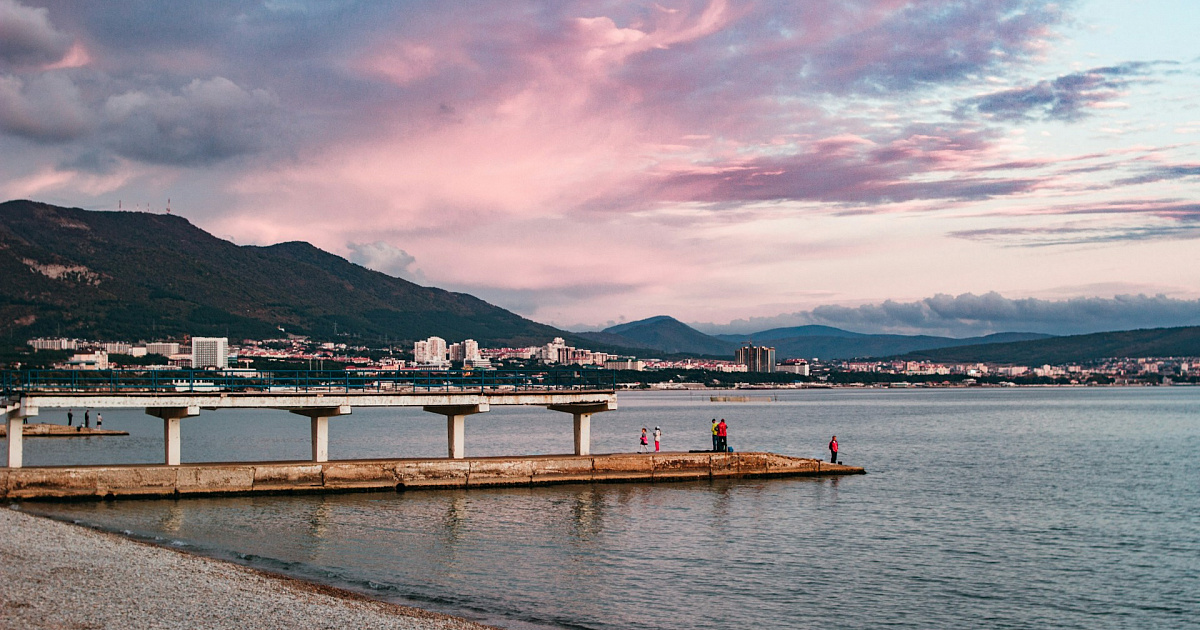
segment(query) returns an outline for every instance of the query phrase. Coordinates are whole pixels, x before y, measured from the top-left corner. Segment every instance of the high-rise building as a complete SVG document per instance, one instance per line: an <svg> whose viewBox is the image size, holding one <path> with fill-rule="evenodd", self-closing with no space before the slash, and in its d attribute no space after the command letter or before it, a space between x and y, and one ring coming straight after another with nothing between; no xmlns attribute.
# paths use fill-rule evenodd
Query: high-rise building
<svg viewBox="0 0 1200 630"><path fill-rule="evenodd" d="M444 339L434 336L422 341L418 341L414 343L414 364L432 367L445 367L447 364L448 347Z"/></svg>
<svg viewBox="0 0 1200 630"><path fill-rule="evenodd" d="M228 367L228 338L224 337L218 338L192 337L192 366L195 370L210 367L221 369Z"/></svg>
<svg viewBox="0 0 1200 630"><path fill-rule="evenodd" d="M748 345L737 349L735 352L735 361L740 364L747 366L750 372L775 372L775 347L763 347Z"/></svg>
<svg viewBox="0 0 1200 630"><path fill-rule="evenodd" d="M442 363L446 361L448 352L448 347L446 342L443 338L432 336L427 339L429 357L430 363Z"/></svg>
<svg viewBox="0 0 1200 630"><path fill-rule="evenodd" d="M546 363L556 363L561 362L560 355L560 350L568 349L563 338L557 337L552 341L539 349L539 358Z"/></svg>
<svg viewBox="0 0 1200 630"><path fill-rule="evenodd" d="M482 360L478 343L472 339L467 339L462 342L463 360L475 362Z"/></svg>

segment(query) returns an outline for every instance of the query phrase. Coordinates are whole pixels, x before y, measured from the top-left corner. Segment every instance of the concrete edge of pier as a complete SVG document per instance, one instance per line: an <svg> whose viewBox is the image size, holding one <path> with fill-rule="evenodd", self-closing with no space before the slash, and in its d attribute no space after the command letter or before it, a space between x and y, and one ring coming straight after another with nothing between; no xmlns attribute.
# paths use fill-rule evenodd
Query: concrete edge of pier
<svg viewBox="0 0 1200 630"><path fill-rule="evenodd" d="M87 437L110 436L126 436L130 434L126 431L118 430L112 430L80 426L69 426L46 423L22 424L22 432L24 437ZM0 423L0 438L7 438L8 428L6 424Z"/></svg>
<svg viewBox="0 0 1200 630"><path fill-rule="evenodd" d="M557 484L688 481L727 478L795 477L865 474L864 468L764 452L728 453L670 453L647 454L559 455L449 459L383 459L318 462L258 462L186 464L0 468L0 500L99 500L129 498L176 498L267 494L297 494L553 485Z"/></svg>

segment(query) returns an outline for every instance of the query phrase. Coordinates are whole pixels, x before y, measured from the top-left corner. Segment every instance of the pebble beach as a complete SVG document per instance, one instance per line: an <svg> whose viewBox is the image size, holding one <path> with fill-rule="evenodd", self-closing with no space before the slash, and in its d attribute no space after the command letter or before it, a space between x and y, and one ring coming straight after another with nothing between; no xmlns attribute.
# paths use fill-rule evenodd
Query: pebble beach
<svg viewBox="0 0 1200 630"><path fill-rule="evenodd" d="M445 615L377 601L355 593L249 569L242 566L143 543L112 534L31 515L12 509L0 510L0 629L88 629L92 628L167 629L201 628L238 630L292 628L348 629L369 628L415 630L486 630L492 627Z"/></svg>

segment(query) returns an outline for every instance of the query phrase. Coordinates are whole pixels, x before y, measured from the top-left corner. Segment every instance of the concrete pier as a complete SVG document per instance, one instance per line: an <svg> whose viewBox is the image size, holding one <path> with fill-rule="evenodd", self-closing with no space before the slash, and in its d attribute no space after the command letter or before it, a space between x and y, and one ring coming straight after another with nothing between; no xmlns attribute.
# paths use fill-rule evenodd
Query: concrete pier
<svg viewBox="0 0 1200 630"><path fill-rule="evenodd" d="M663 453L648 454L564 455L446 459L409 459L197 464L0 468L0 500L93 500L127 498L175 498L199 496L380 491L395 491L425 488L463 488L497 486L529 486L574 483L658 482L732 478L816 476L864 474L865 469L770 453Z"/></svg>
<svg viewBox="0 0 1200 630"><path fill-rule="evenodd" d="M575 455L590 454L590 421L591 415L617 409L616 391L556 390L549 389L537 391L439 391L384 393L370 391L290 392L235 392L67 393L54 391L27 393L3 401L8 428L21 427L28 419L38 415L40 409L76 408L95 409L122 408L143 408L147 414L163 420L164 464L171 466L180 465L180 426L183 419L196 417L204 410L231 409L268 409L283 410L310 418L313 463L328 462L328 419L351 414L354 407L420 407L429 412L445 416L447 421L447 451L450 458L461 459L465 456L466 416L488 412L492 405L541 406L553 411L573 414ZM22 434L19 430L7 440L9 468L20 468L23 464Z"/></svg>

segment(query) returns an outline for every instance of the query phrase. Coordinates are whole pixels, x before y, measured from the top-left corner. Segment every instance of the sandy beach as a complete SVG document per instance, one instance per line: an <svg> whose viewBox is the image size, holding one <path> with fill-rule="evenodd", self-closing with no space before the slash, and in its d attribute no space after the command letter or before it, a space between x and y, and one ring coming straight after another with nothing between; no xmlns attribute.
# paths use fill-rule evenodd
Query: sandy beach
<svg viewBox="0 0 1200 630"><path fill-rule="evenodd" d="M486 626L453 617L372 600L356 593L304 582L44 518L32 516L13 509L0 510L0 629L178 629L379 628L413 630L487 630Z"/></svg>

